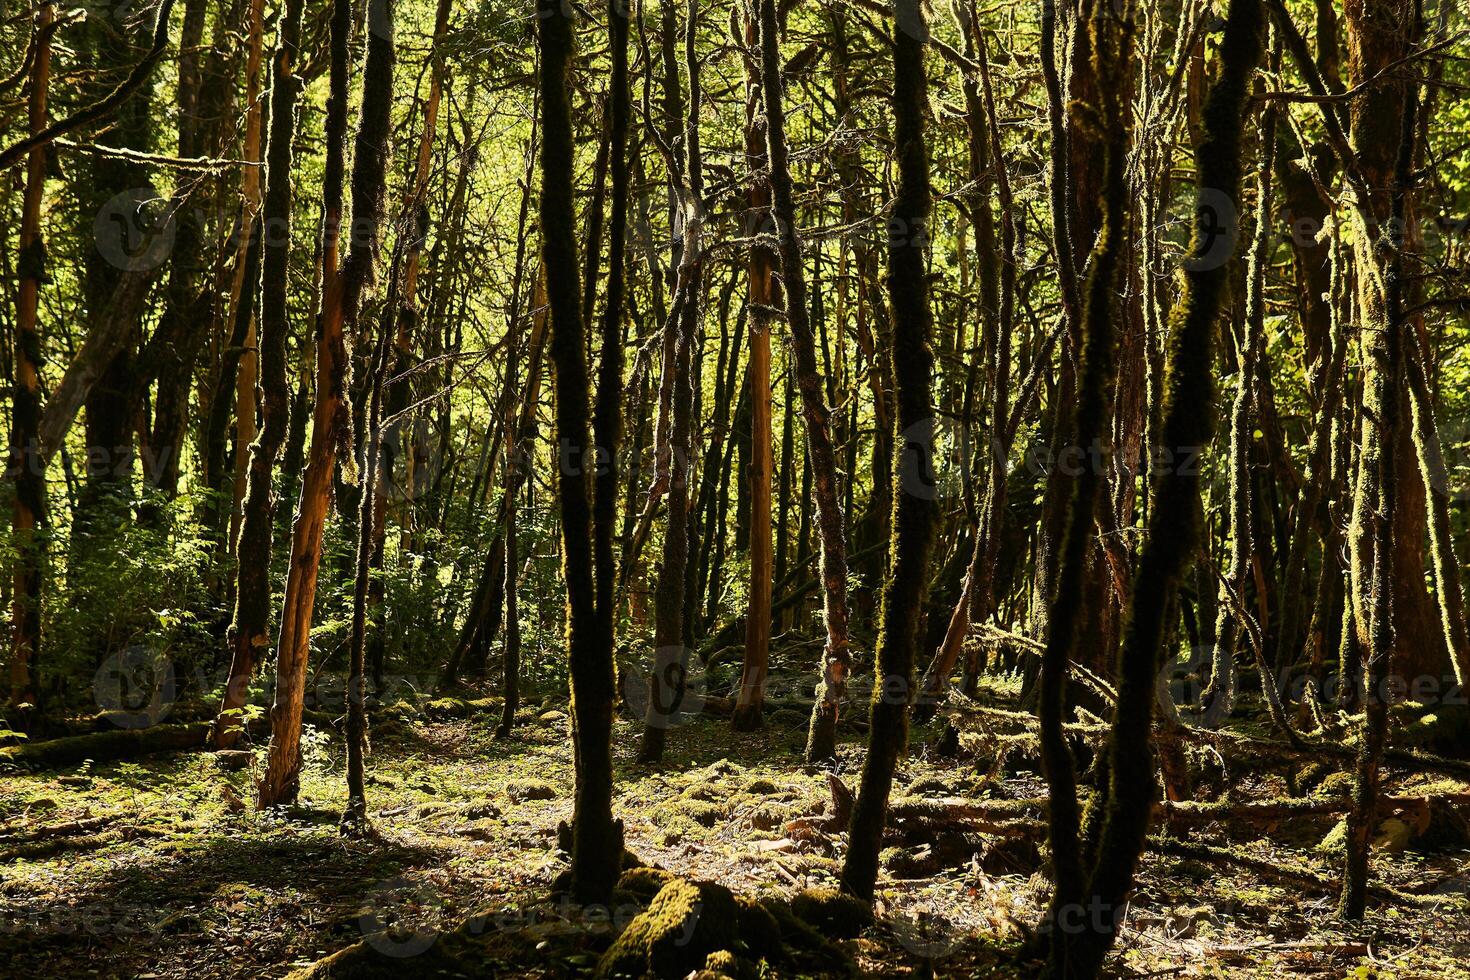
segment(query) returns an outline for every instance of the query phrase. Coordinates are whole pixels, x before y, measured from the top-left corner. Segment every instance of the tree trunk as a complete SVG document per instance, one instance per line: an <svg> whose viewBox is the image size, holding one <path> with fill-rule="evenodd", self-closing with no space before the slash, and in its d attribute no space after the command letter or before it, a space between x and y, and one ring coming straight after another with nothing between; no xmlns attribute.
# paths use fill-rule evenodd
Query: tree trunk
<svg viewBox="0 0 1470 980"><path fill-rule="evenodd" d="M772 471L771 324L775 314L777 254L760 242L751 247L747 258L748 281L749 357L747 368L749 436L745 481L748 495L748 520L745 525L749 559L744 660L737 699L731 722L736 731L754 731L762 726L771 629L772 537ZM781 218L772 212L775 158L771 154L771 130L780 124L770 118L772 100L780 98L779 49L773 57L777 63L774 93L764 90L766 65L763 4L758 15L745 17L745 42L760 51L747 65L745 142L750 170L773 169L770 183L755 179L747 193L751 229L766 230L768 217L774 220L779 233ZM785 279L788 313L791 307L791 280ZM774 138L781 140L780 154L785 154L783 127ZM778 45L773 23L770 45Z"/></svg>
<svg viewBox="0 0 1470 980"><path fill-rule="evenodd" d="M390 350L395 346L392 331L383 330L372 358L367 381L369 402L364 420L367 431L364 441L362 486L355 568L347 693L347 717L345 730L348 801L341 820L343 834L357 834L365 830L368 822L365 789L365 754L367 747L366 673L369 620L369 582L376 550L381 547L378 472L381 458L383 391Z"/></svg>
<svg viewBox="0 0 1470 980"><path fill-rule="evenodd" d="M766 141L772 200L772 212L778 243L787 321L791 331L794 366L808 438L808 454L813 474L827 636L806 747L807 763L829 760L835 753L835 730L851 667L848 634L846 528L839 495L838 469L831 433L831 422L812 329L787 144L777 17L775 0L759 0L760 77L766 121ZM758 617L768 635L770 620L769 520L765 525L765 606ZM764 400L765 432L755 434L769 464L770 444L768 379ZM763 475L767 509L769 505L770 473L768 464ZM753 554L752 579L756 575ZM751 610L752 623L758 614Z"/></svg>
<svg viewBox="0 0 1470 980"><path fill-rule="evenodd" d="M555 434L560 465L557 486L563 570L567 591L567 624L576 780L572 829L571 893L580 901L606 901L619 875L623 850L622 823L612 817L613 776L611 741L615 688L613 653L599 624L596 603L590 459L594 452L590 437L587 350L581 303L572 180L574 156L569 94L574 38L571 8L552 0L537 0L537 34L541 59L539 79L543 121L541 156L541 236L551 323L550 355L555 368L556 406Z"/></svg>
<svg viewBox="0 0 1470 980"><path fill-rule="evenodd" d="M1437 637L1439 658L1423 653L1429 640L1418 621L1421 606L1427 604L1422 575L1423 492L1414 463L1412 434L1400 422L1410 402L1403 375L1404 333L1415 326L1404 318L1404 223L1409 216L1419 83L1395 75L1351 100L1349 137L1355 165L1371 196L1363 205L1378 226L1360 230L1354 241L1358 273L1359 339L1364 365L1363 396L1356 489L1349 535L1355 625L1362 654L1364 719L1357 757L1353 808L1348 815L1344 883L1338 911L1345 920L1362 918L1366 902L1369 845L1374 829L1380 758L1387 733L1390 670L1402 680L1423 676L1444 655L1443 634ZM1411 52L1420 28L1417 5L1399 0L1355 0L1346 5L1350 81L1364 86Z"/></svg>
<svg viewBox="0 0 1470 980"><path fill-rule="evenodd" d="M1002 238L997 248L987 201L983 196L971 203L977 217L977 245L989 253L980 255L982 291L987 297L986 333L990 336L976 355L976 365L987 352L993 359L989 367L991 398L988 444L981 458L986 461L987 486L975 525L975 542L961 589L941 643L925 673L920 695L921 710L930 711L945 689L954 670L970 624L989 614L994 588L994 572L1008 493L1007 475L1013 435L1009 425L1012 339L1015 315L1016 271L1023 258L1016 253L1017 241L1012 194L1000 138L984 38L973 3L966 10L965 25L968 50L979 65L980 89L968 95L972 146L971 172L978 175L983 169L993 171L1002 218Z"/></svg>
<svg viewBox="0 0 1470 980"><path fill-rule="evenodd" d="M932 464L934 422L931 397L933 358L930 343L932 320L925 271L925 252L932 199L924 119L929 94L923 53L929 32L919 0L895 0L893 30L893 114L898 183L888 227L888 290L893 318L892 359L897 408L893 481L892 547L883 587L868 751L853 812L849 849L841 876L843 890L870 902L873 896L888 799L897 762L905 746L920 616L927 589L928 563L936 511Z"/></svg>
<svg viewBox="0 0 1470 980"><path fill-rule="evenodd" d="M1050 796L1049 837L1056 885L1041 929L1055 962L1066 937L1064 917L1077 907L1087 885L1080 836L1082 828L1071 749L1064 734L1067 673L1084 630L1087 586L1096 514L1106 478L1096 459L1087 459L1086 452L1106 436L1114 366L1114 296L1126 249L1127 195L1123 162L1131 137L1130 110L1114 91L1104 90L1097 107L1104 128L1098 134L1103 159L1101 232L1094 247L1079 319L1081 365L1073 413L1060 429L1075 435L1075 442L1064 445L1072 459L1083 461L1072 468L1071 494L1056 554L1055 590L1049 599L1045 647L1041 663L1039 713L1042 762ZM1108 23L1106 13L1094 13L1094 23L1073 27L1091 34L1092 74L1104 77L1127 70L1130 57L1126 26L1119 29ZM1060 180L1054 155L1052 181ZM1066 980L1072 975L1062 970L1057 977Z"/></svg>
<svg viewBox="0 0 1470 980"><path fill-rule="evenodd" d="M1184 267L1183 292L1172 313L1162 419L1161 465L1154 472L1145 542L1134 582L1118 666L1118 695L1105 755L1108 781L1091 804L1082 854L1094 859L1080 905L1068 909L1075 927L1077 909L1083 911L1081 928L1052 930L1047 975L1057 978L1095 978L1118 930L1147 832L1155 790L1152 754L1140 749L1149 742L1168 613L1184 569L1197 550L1200 470L1191 461L1210 441L1214 423L1212 342L1235 242L1233 232L1221 237L1215 195L1238 201L1241 173L1241 137L1250 85L1261 56L1265 22L1260 0L1231 0L1219 53L1219 70L1203 110L1203 142L1197 147L1197 194L1191 245ZM1109 54L1128 64L1132 6L1125 9L1121 29L1101 19L1094 23L1100 66ZM1117 153L1109 153L1106 201L1113 214L1121 217L1126 190ZM1117 105L1104 117L1126 128L1127 108Z"/></svg>
<svg viewBox="0 0 1470 980"><path fill-rule="evenodd" d="M702 315L704 249L702 164L697 131L702 96L698 61L693 52L698 10L695 0L691 0L687 8L686 38L689 96L687 116L680 110L672 118L684 118L684 155L671 161L679 210L675 218L678 264L675 297L665 329L673 335L672 366L665 369L671 385L668 448L667 518L662 559L655 590L655 625L653 669L648 681L644 733L638 757L645 762L661 759L667 728L678 723L685 694L689 651L686 644L687 571L690 548L690 485L692 478L694 406L693 352ZM677 110L677 68L666 61L673 55L668 38L675 26L671 7L665 7L666 85L673 85L672 96L666 90L666 104Z"/></svg>
<svg viewBox="0 0 1470 980"><path fill-rule="evenodd" d="M262 236L258 365L262 371L257 391L250 398L248 415L253 418L257 399L261 406L262 424L258 438L249 446L248 478L235 550L237 575L235 608L229 634L232 657L230 672L215 728L214 741L217 748L232 748L241 734L245 701L260 651L268 649L272 594L270 572L274 519L273 477L276 460L287 434L289 415L286 363L290 231L293 192L292 173L297 101L303 84L297 75L302 11L299 3L283 12L272 72L270 133L268 139L262 224L275 232ZM256 289L255 282L240 288Z"/></svg>
<svg viewBox="0 0 1470 980"><path fill-rule="evenodd" d="M20 238L15 342L12 353L15 374L11 441L6 469L14 475L16 491L12 522L15 558L11 599L11 646L9 666L10 707L37 704L36 669L40 654L44 548L43 534L47 523L46 467L40 444L41 399L39 388L41 349L37 319L40 284L46 277L44 244L41 236L40 217L46 177L46 149L38 146L27 155ZM52 36L55 7L48 2L39 8L33 30L37 41L31 73L28 112L29 131L33 134L46 130Z"/></svg>
<svg viewBox="0 0 1470 980"><path fill-rule="evenodd" d="M272 709L272 737L258 798L262 807L293 802L299 789L301 723L311 627L324 526L331 496L334 459L351 457L350 409L346 391L347 360L344 335L356 335L360 301L376 258L384 193L395 53L392 1L369 4L367 52L363 70L363 92L351 174L353 223L346 259L327 281L320 318L317 357L318 379L311 446L292 534L292 544L277 653L276 693ZM322 256L325 277L337 248L336 235L340 220L340 186L329 162ZM333 81L344 80L337 92L345 93L345 23L338 55L338 11L333 7ZM328 154L345 151L345 126L335 127L329 118L327 138Z"/></svg>

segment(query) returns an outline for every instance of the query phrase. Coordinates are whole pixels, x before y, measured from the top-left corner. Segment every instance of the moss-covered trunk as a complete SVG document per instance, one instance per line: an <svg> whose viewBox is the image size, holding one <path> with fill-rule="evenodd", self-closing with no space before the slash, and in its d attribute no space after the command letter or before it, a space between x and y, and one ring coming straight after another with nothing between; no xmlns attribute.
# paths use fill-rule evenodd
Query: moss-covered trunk
<svg viewBox="0 0 1470 980"><path fill-rule="evenodd" d="M933 356L930 345L932 317L924 265L932 200L924 116L929 96L923 50L930 34L919 0L896 0L893 27L893 114L898 183L888 223L888 290L893 322L891 357L897 404L893 477L892 544L882 594L869 745L852 818L848 852L841 875L843 890L870 901L873 896L888 799L898 758L905 749L919 622L926 592L936 507L932 465L934 423L932 405Z"/></svg>
<svg viewBox="0 0 1470 980"><path fill-rule="evenodd" d="M40 656L44 545L43 533L47 523L45 463L40 446L41 395L39 385L41 350L38 328L39 287L46 276L45 252L40 223L46 176L46 149L40 146L27 153L19 246L19 286L16 298L15 339L12 352L14 376L11 437L6 470L14 475L15 491L12 518L14 559L11 599L9 680L9 704L13 707L36 704L36 665ZM52 37L56 8L47 2L38 9L34 27L37 39L29 78L28 121L31 134L42 132L47 125Z"/></svg>

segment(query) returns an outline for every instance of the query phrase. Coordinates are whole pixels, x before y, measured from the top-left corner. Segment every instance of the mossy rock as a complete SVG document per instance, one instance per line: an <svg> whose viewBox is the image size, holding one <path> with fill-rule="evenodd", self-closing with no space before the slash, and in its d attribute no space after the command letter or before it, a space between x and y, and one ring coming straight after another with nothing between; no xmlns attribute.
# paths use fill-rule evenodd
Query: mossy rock
<svg viewBox="0 0 1470 980"><path fill-rule="evenodd" d="M703 830L717 826L726 816L725 805L698 799L686 799L681 797L656 805L650 815L651 821L661 832L660 836L664 844L677 843L689 837L700 837Z"/></svg>
<svg viewBox="0 0 1470 980"><path fill-rule="evenodd" d="M745 792L752 795L763 796L769 795L779 791L778 785L769 779L763 778L756 778L747 783L744 788Z"/></svg>
<svg viewBox="0 0 1470 980"><path fill-rule="evenodd" d="M503 704L500 698L465 699L452 697L442 697L428 701L424 706L423 714L432 719L444 719L465 718L480 714L489 714L498 712Z"/></svg>
<svg viewBox="0 0 1470 980"><path fill-rule="evenodd" d="M661 889L678 877L666 870L650 867L635 867L623 872L617 883L617 888L638 896L646 902L652 900Z"/></svg>
<svg viewBox="0 0 1470 980"><path fill-rule="evenodd" d="M792 899L791 908L794 915L812 926L822 935L837 938L854 938L874 922L870 906L861 900L834 889L809 889L798 894Z"/></svg>
<svg viewBox="0 0 1470 980"><path fill-rule="evenodd" d="M790 902L778 896L767 896L755 903L768 913L779 931L780 944L779 959L786 965L792 967L795 975L808 976L839 977L856 975L856 971L850 958L826 936L794 913ZM757 934L756 927L752 924L742 926L742 934L751 952L758 955L760 951L754 944ZM767 960L778 958L774 956L765 956Z"/></svg>
<svg viewBox="0 0 1470 980"><path fill-rule="evenodd" d="M550 783L545 781L532 779L517 779L509 781L506 785L506 795L515 802L540 801L555 799L558 794L555 787Z"/></svg>
<svg viewBox="0 0 1470 980"><path fill-rule="evenodd" d="M1327 798L1347 798L1351 796L1354 788L1355 778L1353 774L1345 771L1337 771L1331 773L1321 780L1314 791L1316 795Z"/></svg>
<svg viewBox="0 0 1470 980"><path fill-rule="evenodd" d="M1395 817L1391 817L1379 822L1370 844L1371 850L1376 853L1397 854L1407 849L1414 837L1413 830L1405 821ZM1347 822L1345 818L1336 823L1315 849L1319 854L1340 856L1345 853L1347 834Z"/></svg>
<svg viewBox="0 0 1470 980"><path fill-rule="evenodd" d="M1298 792L1304 795L1312 792L1330 775L1336 771L1322 762L1312 762L1305 766L1296 777L1295 782Z"/></svg>
<svg viewBox="0 0 1470 980"><path fill-rule="evenodd" d="M605 978L654 976L676 980L702 968L710 953L732 948L739 942L737 901L727 888L716 884L679 879L664 885L647 910L633 919L599 962L596 976Z"/></svg>
<svg viewBox="0 0 1470 980"><path fill-rule="evenodd" d="M913 796L934 795L946 796L955 795L955 791L947 781L937 776L928 776L915 781L909 788L909 794Z"/></svg>
<svg viewBox="0 0 1470 980"><path fill-rule="evenodd" d="M773 830L782 825L791 817L790 807L776 803L763 802L749 809L744 815L745 822L754 829L765 831Z"/></svg>
<svg viewBox="0 0 1470 980"><path fill-rule="evenodd" d="M737 956L729 950L720 950L709 955L702 970L694 975L705 980L758 980L759 973L755 965Z"/></svg>

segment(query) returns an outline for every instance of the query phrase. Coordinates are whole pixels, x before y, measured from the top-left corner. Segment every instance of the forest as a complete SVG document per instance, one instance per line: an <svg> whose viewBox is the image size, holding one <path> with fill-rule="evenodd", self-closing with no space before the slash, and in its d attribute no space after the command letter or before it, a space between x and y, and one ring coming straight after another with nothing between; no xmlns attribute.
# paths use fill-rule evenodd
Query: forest
<svg viewBox="0 0 1470 980"><path fill-rule="evenodd" d="M1470 978L1470 213L1470 9L1446 0L25 0L0 9L0 419L8 438L0 517L0 975L17 977L583 978Z"/></svg>

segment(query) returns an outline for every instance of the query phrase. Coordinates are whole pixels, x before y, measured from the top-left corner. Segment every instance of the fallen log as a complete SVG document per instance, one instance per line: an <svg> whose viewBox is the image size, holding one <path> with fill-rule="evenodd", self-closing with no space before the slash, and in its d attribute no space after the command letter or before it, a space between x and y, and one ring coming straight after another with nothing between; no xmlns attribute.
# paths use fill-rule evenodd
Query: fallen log
<svg viewBox="0 0 1470 980"><path fill-rule="evenodd" d="M87 760L100 762L165 752L204 747L212 726L212 722L197 722L189 724L164 725L135 729L120 729L61 738L0 748L0 764L10 764L30 769L51 769L75 766Z"/></svg>
<svg viewBox="0 0 1470 980"><path fill-rule="evenodd" d="M1325 877L1309 870L1284 866L1276 862L1252 857L1237 850L1155 836L1148 838L1146 847L1150 852L1194 860L1234 865L1268 880L1295 887L1307 887L1329 894L1339 892L1341 885L1340 880ZM1445 896L1422 896L1412 895L1384 885L1370 885L1368 889L1370 895L1384 902L1411 908L1432 908L1445 903Z"/></svg>
<svg viewBox="0 0 1470 980"><path fill-rule="evenodd" d="M109 817L89 817L46 826L31 826L18 828L12 825L0 830L0 847L9 848L62 838L89 834L106 826L112 822Z"/></svg>
<svg viewBox="0 0 1470 980"><path fill-rule="evenodd" d="M169 752L209 748L209 735L214 724L213 719L186 723L165 724L136 728L121 728L14 745L0 748L0 765L8 764L31 770L64 768L78 765L84 761L103 762ZM340 719L330 713L305 711L304 721L322 727L339 727ZM259 738L269 734L269 715L265 715L248 723L247 728L252 737Z"/></svg>

